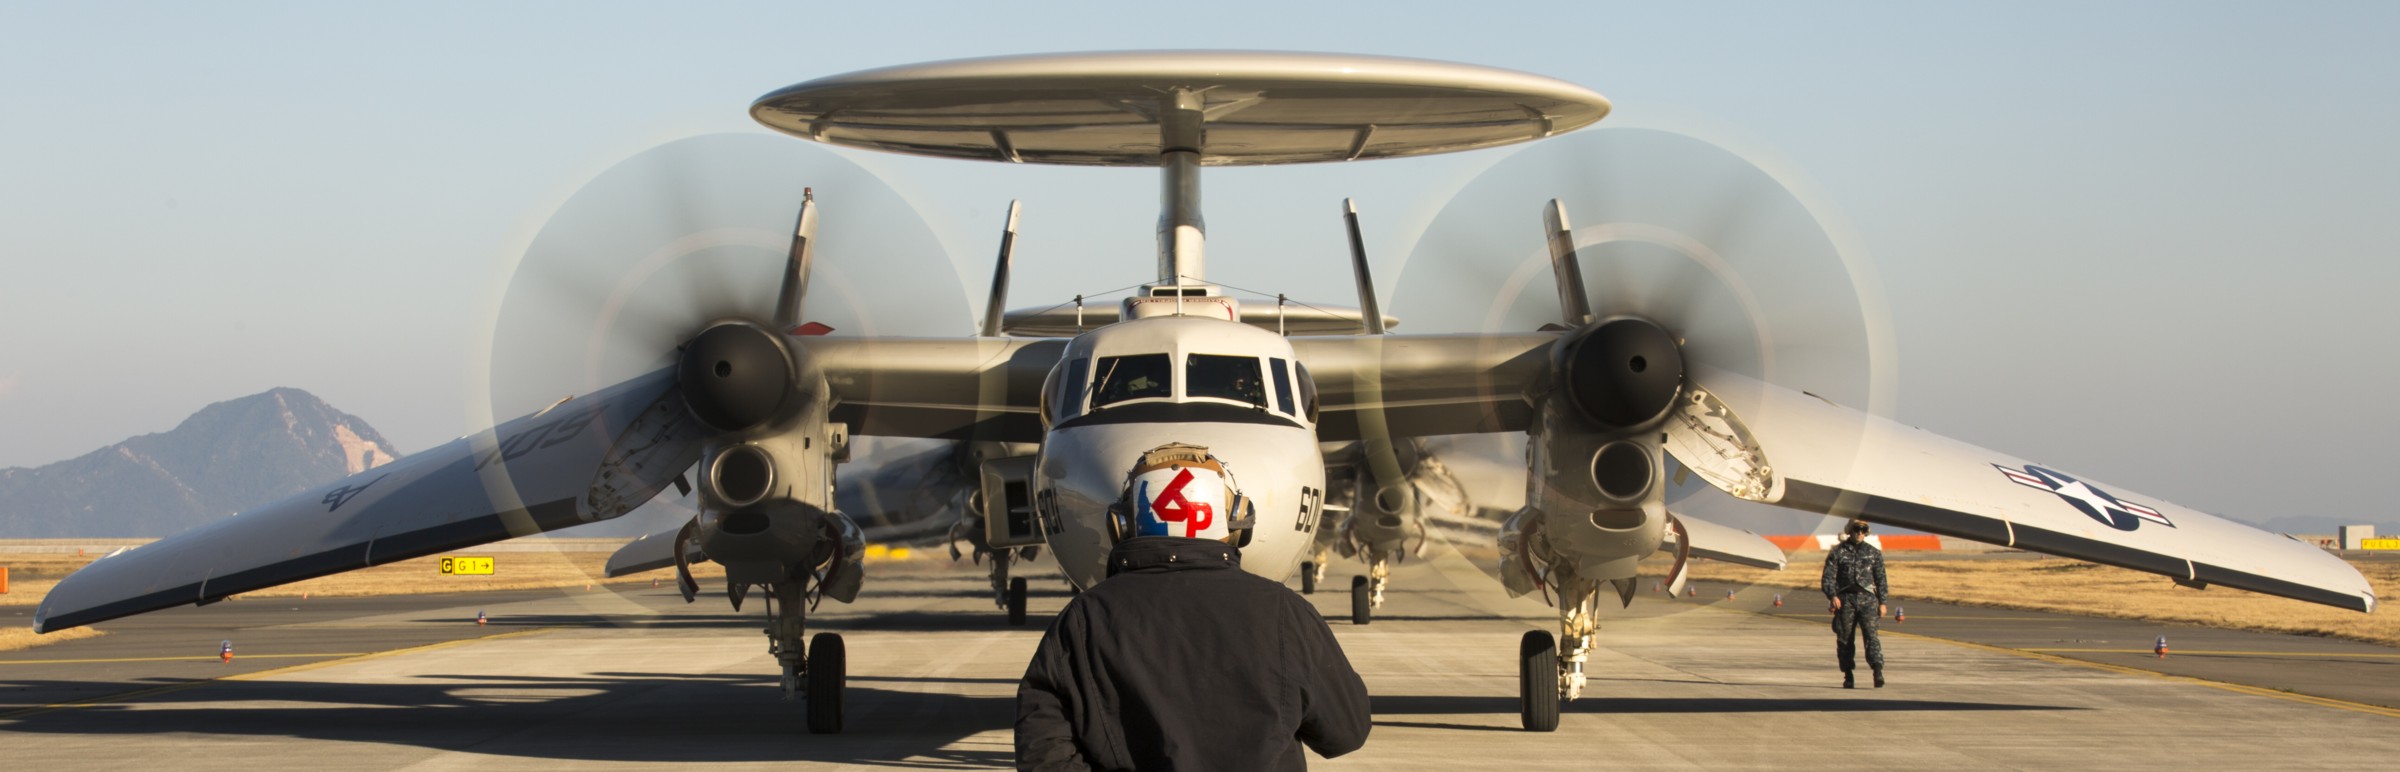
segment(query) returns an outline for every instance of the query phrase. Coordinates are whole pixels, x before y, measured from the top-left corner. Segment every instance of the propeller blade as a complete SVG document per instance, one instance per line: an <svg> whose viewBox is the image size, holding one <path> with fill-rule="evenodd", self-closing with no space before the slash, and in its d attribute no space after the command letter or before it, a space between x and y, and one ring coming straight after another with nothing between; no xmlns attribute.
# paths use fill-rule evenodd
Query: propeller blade
<svg viewBox="0 0 2400 772"><path fill-rule="evenodd" d="M996 266L980 335L988 337L1003 336L1006 311L1006 300L1021 207L1021 202L1012 199L1009 205L1007 216L996 262Z"/></svg>
<svg viewBox="0 0 2400 772"><path fill-rule="evenodd" d="M1552 260L1556 287L1562 312L1561 317L1563 324L1570 328L1579 327L1595 322L1577 254L1574 232L1563 204L1554 197L1543 210L1546 240Z"/></svg>
<svg viewBox="0 0 2400 772"><path fill-rule="evenodd" d="M59 582L35 612L36 631L52 631L183 604L215 602L231 595L318 576L616 517L647 501L698 460L707 433L690 418L671 371L658 371L339 481L181 534L95 561Z"/></svg>
<svg viewBox="0 0 2400 772"><path fill-rule="evenodd" d="M816 206L812 188L803 188L803 198L789 250L781 290L777 300L774 318L776 330L791 330L805 321L802 312L813 260L813 247L817 222Z"/></svg>

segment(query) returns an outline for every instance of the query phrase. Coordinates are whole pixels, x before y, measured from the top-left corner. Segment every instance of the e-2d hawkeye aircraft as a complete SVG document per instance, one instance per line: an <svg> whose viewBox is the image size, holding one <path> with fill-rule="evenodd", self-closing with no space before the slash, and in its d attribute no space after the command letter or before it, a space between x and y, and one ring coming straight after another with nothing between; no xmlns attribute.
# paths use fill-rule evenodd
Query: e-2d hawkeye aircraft
<svg viewBox="0 0 2400 772"><path fill-rule="evenodd" d="M836 506L837 472L856 436L924 437L969 444L987 548L1047 547L1076 586L1102 581L1106 556L1137 511L1199 531L1221 519L1242 534L1245 570L1283 581L1308 557L1321 566L1332 504L1348 504L1353 551L1378 564L1404 551L1407 516L1423 505L1424 437L1497 433L1523 440L1523 504L1499 531L1507 585L1555 597L1561 630L1527 632L1517 653L1525 727L1554 730L1560 702L1580 695L1604 596L1632 597L1638 561L1663 549L1676 554L1675 583L1693 553L1779 566L1783 557L1752 535L1668 511L1667 456L1733 497L2148 571L2191 586L2222 585L2370 612L2376 596L2358 571L2314 546L1898 424L1743 372L1681 329L1701 322L1589 295L1581 262L1592 248L1557 200L1541 213L1558 318L1535 329L1439 334L1396 334L1380 310L1352 218L1359 309L1240 302L1205 273L1199 178L1202 167L1349 161L1489 148L1573 132L1602 119L1610 103L1581 86L1523 73L1428 61L1335 55L1180 52L1005 57L870 70L800 83L759 98L750 112L767 127L818 143L1002 163L1159 167L1163 178L1156 279L1114 307L1005 312L1008 241L979 335L942 338L826 334L805 315L816 239L817 205L803 203L772 312L721 318L687 331L668 366L350 478L92 564L61 581L40 605L33 626L46 632L621 515L696 472L699 514L679 530L633 543L611 563L625 567L717 561L735 593L762 585L786 695L805 697L811 731L840 731L845 649L838 634L805 638L805 612L822 596L850 602L863 586L862 530Z"/></svg>

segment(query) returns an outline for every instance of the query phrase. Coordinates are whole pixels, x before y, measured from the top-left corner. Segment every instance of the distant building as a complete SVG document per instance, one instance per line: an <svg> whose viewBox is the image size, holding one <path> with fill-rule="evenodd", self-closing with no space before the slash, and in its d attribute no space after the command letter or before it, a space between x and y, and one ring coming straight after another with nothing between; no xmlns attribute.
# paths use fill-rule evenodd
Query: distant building
<svg viewBox="0 0 2400 772"><path fill-rule="evenodd" d="M2359 550L2368 548L2365 541L2376 538L2374 525L2351 525L2338 527L2339 548L2345 550Z"/></svg>

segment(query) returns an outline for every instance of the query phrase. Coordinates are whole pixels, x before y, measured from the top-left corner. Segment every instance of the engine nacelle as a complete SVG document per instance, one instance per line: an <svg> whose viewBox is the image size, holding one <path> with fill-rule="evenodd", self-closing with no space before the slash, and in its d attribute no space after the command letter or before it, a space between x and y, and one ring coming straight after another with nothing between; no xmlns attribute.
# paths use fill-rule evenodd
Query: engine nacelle
<svg viewBox="0 0 2400 772"><path fill-rule="evenodd" d="M1349 509L1341 528L1350 543L1344 553L1366 550L1379 554L1399 554L1408 538L1423 538L1423 500L1414 478L1416 470L1423 461L1423 452L1412 440L1385 445L1363 440L1347 469L1350 479L1343 481ZM1378 476L1376 469L1386 468L1391 477Z"/></svg>
<svg viewBox="0 0 2400 772"><path fill-rule="evenodd" d="M1664 469L1659 428L1684 388L1684 368L1678 342L1667 331L1646 319L1619 317L1598 322L1563 338L1553 347L1553 391L1537 404L1537 418L1528 436L1529 510L1512 519L1544 550L1568 560L1590 580L1632 577L1633 563L1657 549L1668 520L1663 501Z"/></svg>
<svg viewBox="0 0 2400 772"><path fill-rule="evenodd" d="M679 357L677 379L690 413L707 425L725 432L743 432L769 425L803 411L822 392L821 377L805 352L794 349L784 335L748 321L725 321L712 325L686 343Z"/></svg>
<svg viewBox="0 0 2400 772"><path fill-rule="evenodd" d="M1592 427L1607 431L1626 431L1655 424L1672 409L1683 386L1684 366L1678 342L1670 333L1649 320L1632 317L1616 317L1596 323L1560 339L1553 347L1552 360L1559 395Z"/></svg>
<svg viewBox="0 0 2400 772"><path fill-rule="evenodd" d="M737 581L764 584L783 581L793 567L817 567L834 556L827 536L840 528L830 520L846 520L834 510L833 472L847 442L845 426L826 423L821 416L803 419L784 431L710 448L702 459L699 491L702 513L697 521L697 541L709 558L725 565L730 576Z"/></svg>
<svg viewBox="0 0 2400 772"><path fill-rule="evenodd" d="M701 462L698 489L702 515L696 520L696 541L709 558L726 566L730 578L737 583L769 584L786 581L793 571L817 568L840 554L846 520L834 510L834 470L847 455L847 426L829 422L825 407L831 401L830 390L811 359L783 335L753 323L732 321L715 324L687 343L678 364L678 381L692 417L727 434L706 450Z"/></svg>

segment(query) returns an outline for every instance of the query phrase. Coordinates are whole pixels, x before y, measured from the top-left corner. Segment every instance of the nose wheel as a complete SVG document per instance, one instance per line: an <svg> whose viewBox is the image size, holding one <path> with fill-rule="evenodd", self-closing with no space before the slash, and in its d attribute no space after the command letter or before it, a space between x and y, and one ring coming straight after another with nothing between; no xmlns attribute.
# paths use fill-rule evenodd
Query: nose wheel
<svg viewBox="0 0 2400 772"><path fill-rule="evenodd" d="M1300 573L1302 594L1314 594L1319 580L1319 570L1315 561L1301 563Z"/></svg>
<svg viewBox="0 0 2400 772"><path fill-rule="evenodd" d="M1008 622L1011 626L1023 626L1027 620L1028 584L1024 577L1017 577L1009 580L1005 598L1007 610Z"/></svg>
<svg viewBox="0 0 2400 772"><path fill-rule="evenodd" d="M1360 574L1353 578L1351 590L1351 616L1354 625L1366 625L1371 623L1373 603L1372 591L1369 578Z"/></svg>

